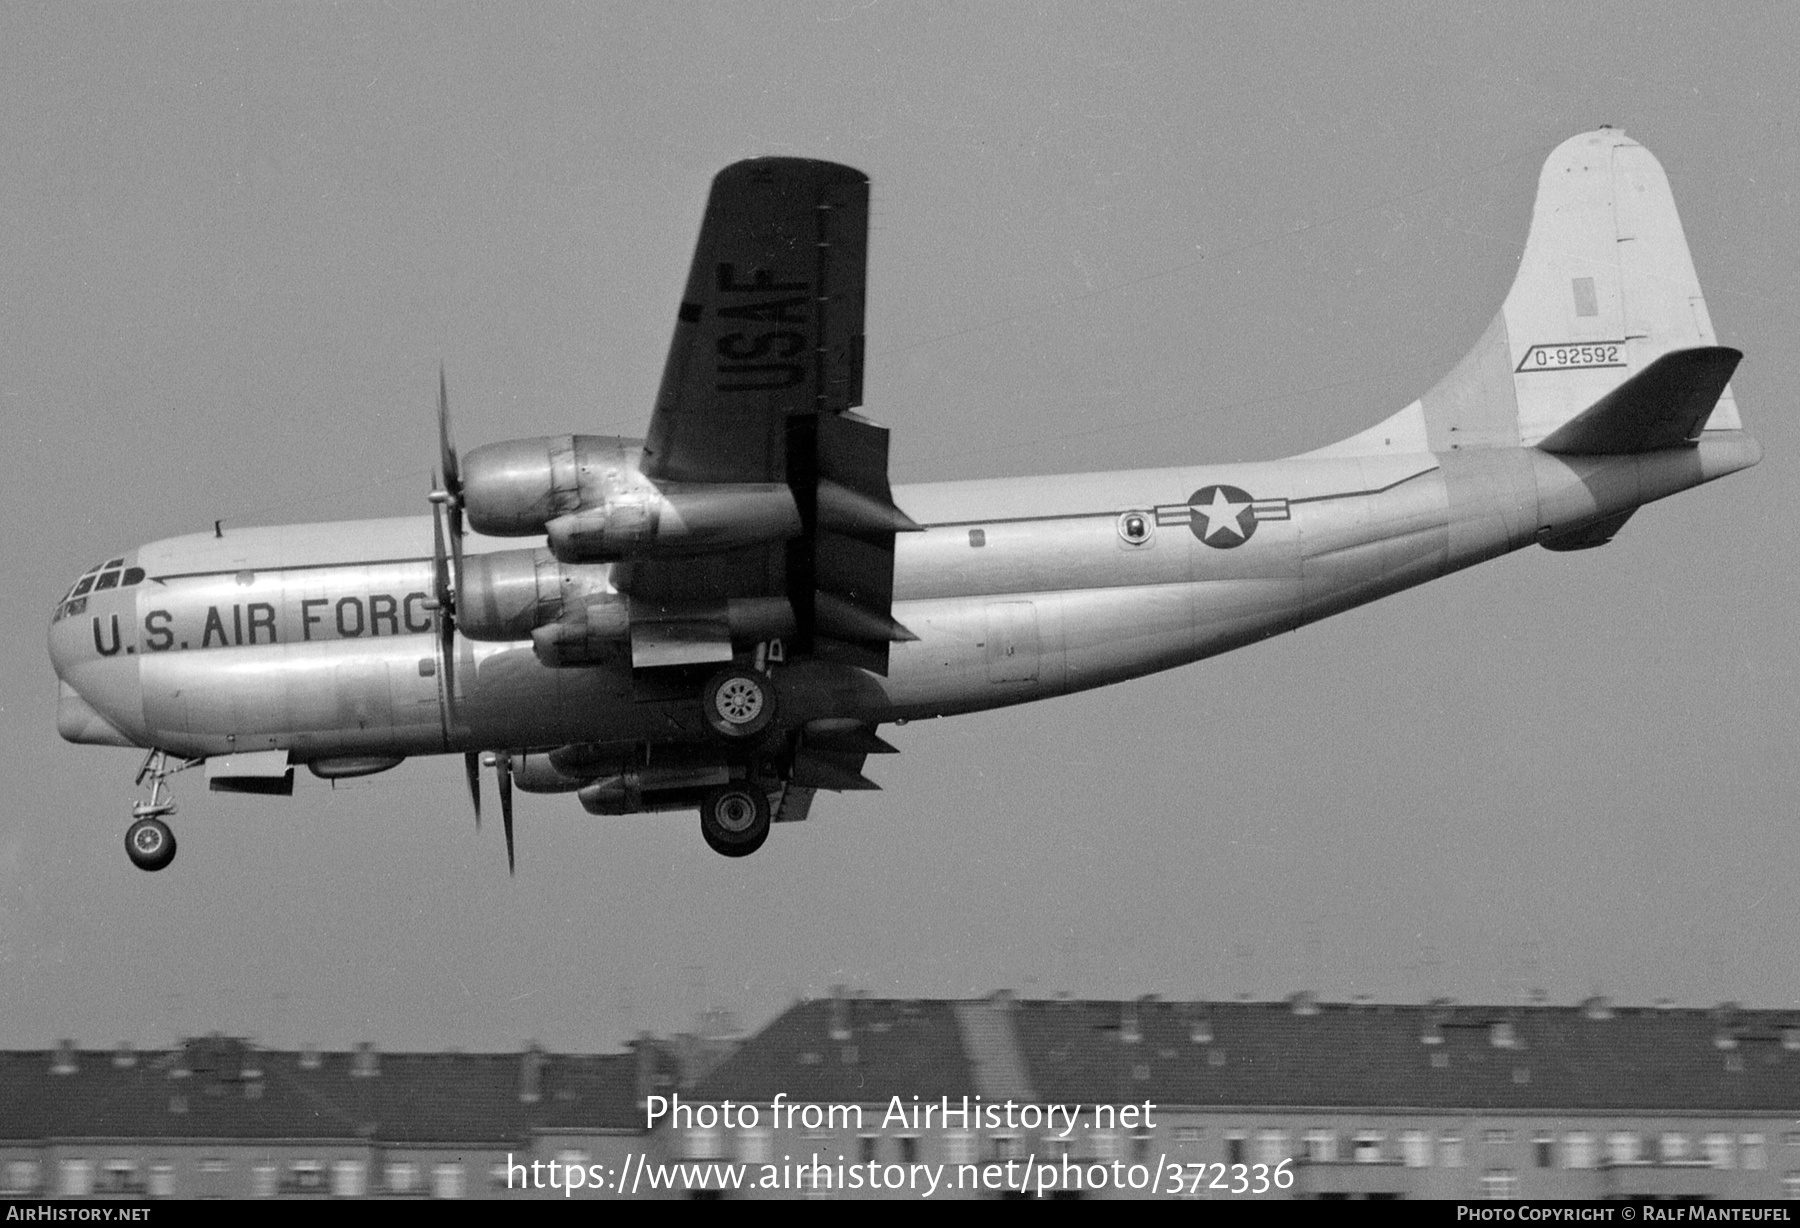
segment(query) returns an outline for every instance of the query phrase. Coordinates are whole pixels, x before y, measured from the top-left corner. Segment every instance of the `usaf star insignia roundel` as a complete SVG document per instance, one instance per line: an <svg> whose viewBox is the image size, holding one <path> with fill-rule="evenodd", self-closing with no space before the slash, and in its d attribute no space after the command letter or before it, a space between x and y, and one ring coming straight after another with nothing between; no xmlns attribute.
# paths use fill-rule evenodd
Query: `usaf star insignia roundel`
<svg viewBox="0 0 1800 1228"><path fill-rule="evenodd" d="M1216 484L1202 487L1191 495L1185 504L1164 505L1156 508L1158 524L1187 523L1196 538L1208 546L1220 549L1230 549L1242 545L1252 537L1259 522L1267 520L1285 520L1289 518L1288 499L1256 499L1242 489L1231 485Z"/></svg>

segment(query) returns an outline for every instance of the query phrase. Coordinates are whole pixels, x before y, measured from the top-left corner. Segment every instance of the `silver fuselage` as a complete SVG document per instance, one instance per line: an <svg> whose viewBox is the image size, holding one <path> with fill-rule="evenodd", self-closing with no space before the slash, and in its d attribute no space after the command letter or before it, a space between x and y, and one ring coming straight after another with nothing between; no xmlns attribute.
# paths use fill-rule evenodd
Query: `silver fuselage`
<svg viewBox="0 0 1800 1228"><path fill-rule="evenodd" d="M1565 457L1527 448L1386 454L897 487L895 502L925 529L898 538L892 615L919 639L893 645L887 676L795 664L776 673L786 712L799 718L853 717L868 724L977 711L1113 683L1228 651L1754 464L1760 451L1741 431L1709 432L1697 446L1631 456ZM135 586L90 594L50 626L50 653L63 686L58 725L70 740L158 748L187 757L286 749L295 760L704 738L692 698L643 699L626 664L554 668L541 664L528 644L455 642L456 661L445 671L429 599L433 584L431 520L418 518L230 530L152 542L126 558L146 574ZM1212 534L1188 500L1213 485L1245 492L1256 501L1241 533ZM1131 512L1148 521L1148 539L1133 543L1120 523ZM536 543L469 537L470 553Z"/></svg>

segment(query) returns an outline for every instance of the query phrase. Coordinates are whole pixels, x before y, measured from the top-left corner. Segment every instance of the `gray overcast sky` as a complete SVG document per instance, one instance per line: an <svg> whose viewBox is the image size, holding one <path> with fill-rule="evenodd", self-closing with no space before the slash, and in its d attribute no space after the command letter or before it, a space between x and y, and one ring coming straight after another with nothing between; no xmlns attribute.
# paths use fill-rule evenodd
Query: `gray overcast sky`
<svg viewBox="0 0 1800 1228"><path fill-rule="evenodd" d="M1322 993L1512 1001L1539 985L1557 999L1800 1002L1793 618L1800 164L1795 4L1264 5L905 5L848 1L807 5L7 5L0 9L0 383L8 450L0 739L11 801L0 812L0 1044L101 1043L220 1028L283 1043L601 1048L721 1004L758 1023L795 995L842 982L885 995ZM1527 551L1208 664L1049 704L893 730L878 794L831 797L743 864L710 854L688 815L590 819L568 797L521 799L519 878L508 881L497 822L473 831L456 759L426 760L335 792L304 774L292 800L228 797L179 778L181 858L160 876L134 871L121 850L136 756L60 742L43 635L52 603L84 567L133 543L211 526L421 512L433 453L432 382L446 359L462 445L550 432L642 432L711 175L730 160L772 152L836 158L874 177L867 412L893 428L896 481L1277 457L1346 436L1413 399L1473 343L1511 282L1542 160L1562 138L1606 122L1644 141L1666 165L1722 341L1746 350L1737 396L1769 456L1761 468L1644 511L1601 552Z"/></svg>

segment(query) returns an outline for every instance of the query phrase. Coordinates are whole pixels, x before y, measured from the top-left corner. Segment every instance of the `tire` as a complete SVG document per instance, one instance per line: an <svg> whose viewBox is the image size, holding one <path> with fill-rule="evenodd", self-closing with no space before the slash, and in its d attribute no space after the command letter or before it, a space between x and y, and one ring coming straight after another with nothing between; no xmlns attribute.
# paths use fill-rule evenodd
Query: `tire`
<svg viewBox="0 0 1800 1228"><path fill-rule="evenodd" d="M171 863L177 851L176 839L168 825L156 818L144 818L133 823L128 829L125 840L128 857L140 869L150 872L160 871Z"/></svg>
<svg viewBox="0 0 1800 1228"><path fill-rule="evenodd" d="M706 795L700 807L701 829L704 840L715 852L728 857L744 857L759 849L768 836L772 816L767 794L757 785L745 783L734 783L715 788Z"/></svg>
<svg viewBox="0 0 1800 1228"><path fill-rule="evenodd" d="M767 676L749 668L734 666L720 671L706 684L702 694L703 713L708 726L719 736L730 741L741 742L756 737L769 727L776 715L775 693Z"/></svg>

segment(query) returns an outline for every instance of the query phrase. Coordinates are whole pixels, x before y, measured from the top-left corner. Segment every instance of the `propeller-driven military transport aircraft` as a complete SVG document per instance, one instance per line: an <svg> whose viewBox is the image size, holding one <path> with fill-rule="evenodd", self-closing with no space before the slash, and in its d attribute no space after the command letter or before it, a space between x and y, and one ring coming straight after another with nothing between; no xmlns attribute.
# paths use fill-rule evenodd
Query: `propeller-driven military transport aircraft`
<svg viewBox="0 0 1800 1228"><path fill-rule="evenodd" d="M202 763L213 790L291 795L296 764L327 780L385 771L414 755L462 753L479 822L481 763L496 769L509 863L513 860L512 790L571 793L594 815L697 809L705 842L727 857L756 851L774 823L805 819L817 790L869 789L865 758L889 751L880 724L982 710L1113 683L1234 649L1533 543L1561 552L1604 545L1641 505L1757 463L1761 448L1744 432L1728 381L1742 354L1717 343L1663 169L1620 130L1600 129L1562 143L1544 166L1522 265L1499 313L1469 353L1423 397L1354 438L1287 460L889 487L887 430L861 415L868 179L848 166L780 157L738 163L715 178L646 439L575 435L507 441L457 454L439 376L440 475L431 517L215 531L145 544L87 570L56 605L48 645L61 684L57 727L72 742L147 749L125 847L137 866L158 871L175 856L169 776Z"/></svg>

